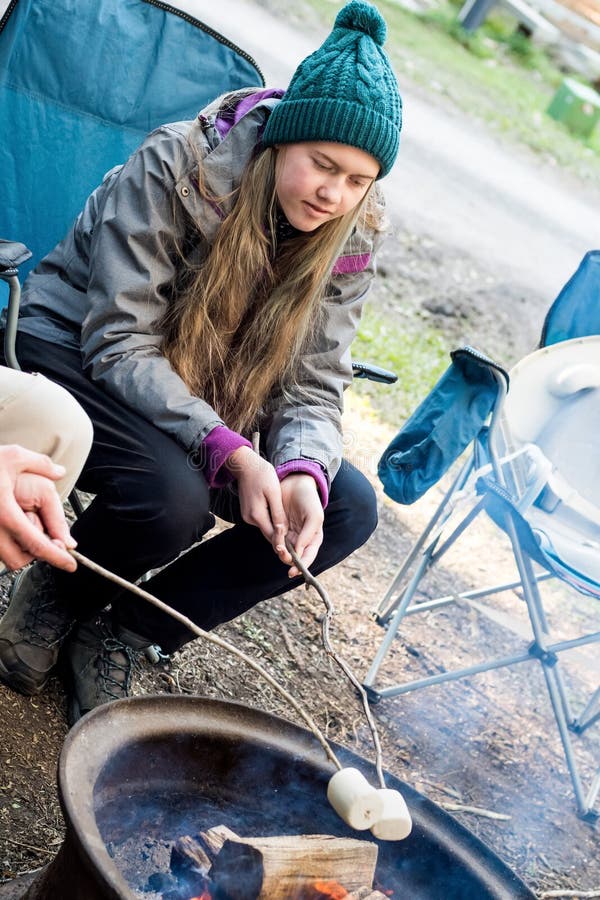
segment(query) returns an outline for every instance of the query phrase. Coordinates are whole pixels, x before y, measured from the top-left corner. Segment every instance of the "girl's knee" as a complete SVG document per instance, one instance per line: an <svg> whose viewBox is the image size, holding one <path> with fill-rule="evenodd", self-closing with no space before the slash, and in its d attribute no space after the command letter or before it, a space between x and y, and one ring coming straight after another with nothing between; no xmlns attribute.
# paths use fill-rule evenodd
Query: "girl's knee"
<svg viewBox="0 0 600 900"><path fill-rule="evenodd" d="M363 544L374 531L378 522L377 501L375 492L372 486L364 476L361 476L360 486L351 497L352 514L352 525L356 530L360 540Z"/></svg>
<svg viewBox="0 0 600 900"><path fill-rule="evenodd" d="M346 532L351 535L356 547L364 543L370 536L376 528L378 519L376 494L372 486L365 476L350 464L345 462L332 484L330 500L331 513L340 517L340 523Z"/></svg>
<svg viewBox="0 0 600 900"><path fill-rule="evenodd" d="M158 468L150 477L142 478L136 487L139 498L139 506L142 516L151 520L155 535L165 547L179 552L201 539L202 535L211 527L213 521L209 508L209 494L207 485L201 474L186 467L185 463Z"/></svg>

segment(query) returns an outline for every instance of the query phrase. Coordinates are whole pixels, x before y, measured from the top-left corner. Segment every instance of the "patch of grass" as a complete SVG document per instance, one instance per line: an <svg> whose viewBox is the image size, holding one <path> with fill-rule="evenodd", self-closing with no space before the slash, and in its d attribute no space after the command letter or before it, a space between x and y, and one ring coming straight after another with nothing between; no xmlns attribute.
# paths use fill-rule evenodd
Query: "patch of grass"
<svg viewBox="0 0 600 900"><path fill-rule="evenodd" d="M354 380L352 388L359 396L368 397L372 405L386 422L398 427L415 409L450 363L449 355L450 345L440 332L428 325L414 320L402 324L392 321L368 306L365 311L357 337L352 346L353 359L375 364L394 371L398 376L398 381L392 386L359 379Z"/></svg>
<svg viewBox="0 0 600 900"><path fill-rule="evenodd" d="M420 15L407 11L392 0L376 0L388 26L388 38L386 46L402 84L403 76L416 87L421 87L433 98L438 94L469 117L481 121L502 140L525 145L535 152L567 169L578 177L596 183L600 183L600 127L587 140L578 137L544 113L564 75L545 52L516 33L516 20L503 13L494 13L476 33L467 35L455 19L459 5L442 4L434 11ZM332 8L341 5L331 0L305 0L327 26L331 24Z"/></svg>

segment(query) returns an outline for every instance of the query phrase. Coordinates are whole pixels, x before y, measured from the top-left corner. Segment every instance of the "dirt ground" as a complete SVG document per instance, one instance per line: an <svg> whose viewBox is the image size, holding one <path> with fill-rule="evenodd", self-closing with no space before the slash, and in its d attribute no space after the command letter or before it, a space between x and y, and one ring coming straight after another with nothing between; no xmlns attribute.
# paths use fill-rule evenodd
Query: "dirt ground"
<svg viewBox="0 0 600 900"><path fill-rule="evenodd" d="M441 804L492 847L542 898L545 891L600 889L600 862L597 851L597 829L577 818L570 785L539 666L529 664L379 702L373 707L384 750L385 768ZM391 240L402 245L383 259L382 285L375 298L401 315L442 317L448 334L499 351L507 363L534 345L547 302L529 297L523 327L513 328L525 301L516 286L504 285L473 260L455 257L426 237L410 235L397 226ZM51 860L62 840L63 826L55 789L56 762L67 730L62 686L54 679L45 693L36 699L23 698L0 685L1 748L0 753L0 882L32 870ZM350 394L345 420L349 457L371 478L379 495L380 525L373 538L350 559L322 579L337 610L332 632L336 648L363 678L384 632L368 615L381 598L397 564L439 500L441 488L435 488L413 507L401 508L384 498L375 476L377 458L393 434L358 397ZM323 651L319 633L320 599L313 591L298 590L262 605L220 631L259 660L301 701L330 738L372 758L370 735L353 689ZM380 686L461 664L484 648L501 655L522 644L523 605L515 591L500 600L499 615L517 634L506 637L494 620L469 604L411 618L382 665ZM144 660L135 692L181 692L241 701L294 719L271 691L235 661L196 641L165 666L152 666ZM471 542L457 549L438 572L430 589L448 593L470 584L513 578L506 548L499 544L492 524L483 522L473 530ZM593 622L594 603L581 596L567 603L560 590L550 596L561 636ZM579 710L581 692L598 686L598 664L592 650L577 651L579 662L566 683ZM597 725L576 742L576 755L588 780L599 745ZM2 609L11 576L0 579Z"/></svg>

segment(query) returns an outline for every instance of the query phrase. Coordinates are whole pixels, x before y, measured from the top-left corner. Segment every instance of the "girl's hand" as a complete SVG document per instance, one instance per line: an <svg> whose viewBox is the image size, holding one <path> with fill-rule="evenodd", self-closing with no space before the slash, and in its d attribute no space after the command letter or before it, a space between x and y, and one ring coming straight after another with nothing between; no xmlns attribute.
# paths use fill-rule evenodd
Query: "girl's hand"
<svg viewBox="0 0 600 900"><path fill-rule="evenodd" d="M288 537L301 561L306 567L310 566L316 557L323 539L323 529L324 513L315 481L310 474L295 473L287 476L281 483L283 505L289 525ZM275 549L282 562L291 566L288 574L291 579L301 573L293 563L292 557L285 546L285 535L276 535Z"/></svg>
<svg viewBox="0 0 600 900"><path fill-rule="evenodd" d="M281 485L273 466L248 447L244 446L234 451L229 457L226 464L228 468L237 479L242 518L247 523L258 527L266 539L272 544L276 538L278 542L284 541L288 528L288 522L282 499Z"/></svg>

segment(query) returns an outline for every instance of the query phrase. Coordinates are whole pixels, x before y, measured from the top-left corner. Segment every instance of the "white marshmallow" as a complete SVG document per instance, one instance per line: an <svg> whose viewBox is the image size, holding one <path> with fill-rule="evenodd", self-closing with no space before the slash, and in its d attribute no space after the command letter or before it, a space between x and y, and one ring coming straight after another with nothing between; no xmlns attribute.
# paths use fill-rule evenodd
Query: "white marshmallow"
<svg viewBox="0 0 600 900"><path fill-rule="evenodd" d="M377 792L382 800L383 807L382 813L375 823L370 828L372 835L381 840L402 840L410 834L412 827L412 820L405 801L401 794L397 790L380 788Z"/></svg>
<svg viewBox="0 0 600 900"><path fill-rule="evenodd" d="M381 816L383 812L383 798L379 796L380 792L370 784L357 768L348 767L337 771L331 778L328 785L327 798L338 815L351 827L357 830L365 830L371 827Z"/></svg>

